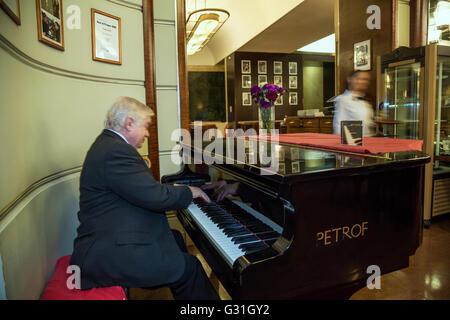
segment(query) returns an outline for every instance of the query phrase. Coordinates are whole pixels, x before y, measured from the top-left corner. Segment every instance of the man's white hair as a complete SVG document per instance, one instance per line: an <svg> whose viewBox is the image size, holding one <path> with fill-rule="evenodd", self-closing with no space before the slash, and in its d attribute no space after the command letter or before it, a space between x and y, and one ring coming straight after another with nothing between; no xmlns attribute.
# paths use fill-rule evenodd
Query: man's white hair
<svg viewBox="0 0 450 320"><path fill-rule="evenodd" d="M132 118L139 127L146 118L154 116L154 113L149 107L135 99L130 97L119 97L110 108L107 113L105 121L105 128L110 129L116 131L120 131L121 129L125 129L125 121L127 117Z"/></svg>

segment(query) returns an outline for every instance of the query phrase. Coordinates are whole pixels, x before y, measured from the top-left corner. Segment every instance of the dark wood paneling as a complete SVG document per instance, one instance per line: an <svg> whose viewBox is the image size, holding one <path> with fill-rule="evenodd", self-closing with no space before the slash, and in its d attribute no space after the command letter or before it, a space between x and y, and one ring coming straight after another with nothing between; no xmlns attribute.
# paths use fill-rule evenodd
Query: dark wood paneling
<svg viewBox="0 0 450 320"><path fill-rule="evenodd" d="M324 62L323 65L323 92L324 106L326 105L326 101L331 98L335 95L335 65L334 61L332 62Z"/></svg>
<svg viewBox="0 0 450 320"><path fill-rule="evenodd" d="M151 168L153 175L158 182L160 177L159 155L157 115L156 95L155 62L154 39L154 35L153 0L143 0L143 11L144 45L145 73L146 104L152 109L155 115L149 128L148 148L149 156L151 163Z"/></svg>
<svg viewBox="0 0 450 320"><path fill-rule="evenodd" d="M275 106L275 114L276 120L282 120L286 115L291 116L297 115L297 110L302 110L303 91L302 74L303 70L302 59L302 55L298 54L259 53L249 52L234 52L234 73L232 74L232 70L228 69L228 77L233 77L234 94L232 98L234 102L235 110L235 121L245 121L258 120L258 108L253 102L251 106L242 106L242 92L250 92L250 88L242 88L241 60L251 60L251 76L252 86L258 83L258 60L263 60L267 61L267 77L268 83L274 83L274 61L282 61L282 79L284 92L283 97L283 105L279 105ZM297 89L289 89L289 62L297 62ZM294 106L289 105L289 92L298 92L298 105Z"/></svg>
<svg viewBox="0 0 450 320"><path fill-rule="evenodd" d="M371 81L368 92L374 102L376 95L376 57L391 52L394 40L392 31L393 19L393 2L389 0L339 0L339 40L338 44L339 60L338 67L339 65L339 94L343 92L347 87L347 76L352 73L354 69L353 60L353 52L354 44L366 40L371 40L371 70L369 71L371 76ZM381 29L368 30L366 23L367 19L370 16L365 12L370 5L378 5L381 10Z"/></svg>
<svg viewBox="0 0 450 320"><path fill-rule="evenodd" d="M185 8L185 0L177 0L177 32L178 54L178 65L179 79L180 101L180 116L181 128L189 130L190 121L189 112L189 93L188 80L187 63L186 40L186 28L185 19L186 15Z"/></svg>
<svg viewBox="0 0 450 320"><path fill-rule="evenodd" d="M410 3L410 47L414 48L426 45L427 35L427 0L411 0Z"/></svg>
<svg viewBox="0 0 450 320"><path fill-rule="evenodd" d="M235 86L235 55L233 54L226 58L226 63L227 69L226 75L227 87L228 107L227 105L228 120L229 124L228 127L235 129L236 127L236 122L235 122L237 118L236 111Z"/></svg>

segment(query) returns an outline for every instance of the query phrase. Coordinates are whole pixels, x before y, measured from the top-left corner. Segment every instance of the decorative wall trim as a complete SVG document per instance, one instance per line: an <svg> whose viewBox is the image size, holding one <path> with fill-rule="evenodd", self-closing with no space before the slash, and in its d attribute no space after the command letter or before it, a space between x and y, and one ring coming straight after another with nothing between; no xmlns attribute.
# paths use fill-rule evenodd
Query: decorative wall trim
<svg viewBox="0 0 450 320"><path fill-rule="evenodd" d="M156 85L156 89L157 91L160 90L177 90L178 88L178 86L176 85Z"/></svg>
<svg viewBox="0 0 450 320"><path fill-rule="evenodd" d="M45 189L43 188L48 188L50 183L55 184L64 181L68 179L70 175L76 175L80 173L82 168L81 166L62 171L46 177L34 183L30 186L23 192L14 200L4 208L0 212L0 232L5 228L8 223L7 218L11 212L12 212L21 205L25 205L30 201L39 193ZM33 196L32 194L38 192ZM62 179L62 181L56 181ZM41 191L37 190L41 188ZM9 220L12 220L11 216Z"/></svg>
<svg viewBox="0 0 450 320"><path fill-rule="evenodd" d="M175 26L175 21L171 20L157 19L155 19L154 22L155 25L166 25Z"/></svg>
<svg viewBox="0 0 450 320"><path fill-rule="evenodd" d="M158 108L156 98L156 63L155 54L154 23L153 0L145 0L143 3L143 22L144 44L145 86L146 104L153 110L154 114L153 120L149 127L148 150L150 160L152 164L151 170L156 181L160 181L160 173L159 156L158 152L159 148L158 133Z"/></svg>
<svg viewBox="0 0 450 320"><path fill-rule="evenodd" d="M60 76L82 80L105 83L109 83L123 85L141 86L141 87L145 86L145 81L141 80L124 79L107 77L86 74L64 69L47 64L37 60L29 56L22 51L16 47L8 40L4 36L0 34L0 48L4 49L7 53L20 62L33 68L40 71Z"/></svg>
<svg viewBox="0 0 450 320"><path fill-rule="evenodd" d="M176 17L177 25L176 23L177 31L177 63L179 94L179 110L180 128L188 130L190 129L189 93L187 64L186 33L186 27L185 23L186 15L186 5L184 0L176 0L176 10L177 14Z"/></svg>
<svg viewBox="0 0 450 320"><path fill-rule="evenodd" d="M142 11L142 5L138 5L134 3L128 1L122 0L106 0L114 4L122 6L136 10L141 11Z"/></svg>

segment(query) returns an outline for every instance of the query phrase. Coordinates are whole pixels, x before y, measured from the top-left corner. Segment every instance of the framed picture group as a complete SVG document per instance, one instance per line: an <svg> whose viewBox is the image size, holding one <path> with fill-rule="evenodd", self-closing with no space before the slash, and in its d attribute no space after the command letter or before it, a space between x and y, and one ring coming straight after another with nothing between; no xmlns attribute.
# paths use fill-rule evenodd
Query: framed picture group
<svg viewBox="0 0 450 320"><path fill-rule="evenodd" d="M277 60L258 60L242 59L240 65L241 77L242 101L242 106L251 106L252 104L251 96L249 90L252 86L256 84L261 87L270 81L268 77L273 75L273 81L270 82L285 89L285 93L275 101L274 105L284 105L284 103L290 106L299 106L299 91L298 76L299 78L298 66L299 62L295 61L288 61L288 62ZM255 64L253 69L257 74L252 76L252 62ZM287 75L283 75L283 67L286 67ZM273 67L273 69L269 71L268 66ZM283 79L287 82L288 83L283 83Z"/></svg>

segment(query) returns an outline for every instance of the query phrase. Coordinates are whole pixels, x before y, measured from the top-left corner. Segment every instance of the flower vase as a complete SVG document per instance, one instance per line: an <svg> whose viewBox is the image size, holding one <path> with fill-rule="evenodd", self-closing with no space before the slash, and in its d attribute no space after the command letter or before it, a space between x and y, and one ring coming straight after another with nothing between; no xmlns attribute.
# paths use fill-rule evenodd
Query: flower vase
<svg viewBox="0 0 450 320"><path fill-rule="evenodd" d="M272 113L274 113L273 107L268 107L270 108L261 108L260 111L260 128L263 129L267 130L266 132L268 135L272 133L271 132L275 127L275 123L274 118Z"/></svg>

